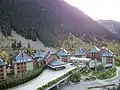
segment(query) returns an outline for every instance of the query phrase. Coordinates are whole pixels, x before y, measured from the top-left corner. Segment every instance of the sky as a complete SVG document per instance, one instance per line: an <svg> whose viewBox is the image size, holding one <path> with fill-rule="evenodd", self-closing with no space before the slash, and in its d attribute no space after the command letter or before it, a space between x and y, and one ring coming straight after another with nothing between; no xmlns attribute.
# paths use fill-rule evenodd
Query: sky
<svg viewBox="0 0 120 90"><path fill-rule="evenodd" d="M93 19L96 20L102 19L103 20L111 20L120 21L120 0L65 0L65 1L74 6L80 9L81 10Z"/></svg>

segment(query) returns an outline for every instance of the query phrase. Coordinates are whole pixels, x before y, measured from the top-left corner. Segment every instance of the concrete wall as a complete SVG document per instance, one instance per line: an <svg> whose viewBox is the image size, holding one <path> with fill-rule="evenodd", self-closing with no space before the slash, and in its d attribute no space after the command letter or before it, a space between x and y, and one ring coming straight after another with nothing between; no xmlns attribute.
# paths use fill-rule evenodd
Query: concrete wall
<svg viewBox="0 0 120 90"><path fill-rule="evenodd" d="M106 64L106 57L102 57L102 63L105 64Z"/></svg>
<svg viewBox="0 0 120 90"><path fill-rule="evenodd" d="M17 64L14 64L14 70L16 76L17 74Z"/></svg>
<svg viewBox="0 0 120 90"><path fill-rule="evenodd" d="M4 72L4 78L6 78L7 74L6 70L6 66L3 66Z"/></svg>
<svg viewBox="0 0 120 90"><path fill-rule="evenodd" d="M26 62L26 67L27 71L30 70L34 69L33 68L33 62L28 62L27 64Z"/></svg>

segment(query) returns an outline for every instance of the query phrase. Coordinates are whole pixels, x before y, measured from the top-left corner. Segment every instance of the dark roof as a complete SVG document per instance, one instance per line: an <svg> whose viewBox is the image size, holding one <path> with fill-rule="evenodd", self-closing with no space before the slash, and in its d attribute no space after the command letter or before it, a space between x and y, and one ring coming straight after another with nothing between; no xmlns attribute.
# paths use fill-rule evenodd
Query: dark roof
<svg viewBox="0 0 120 90"><path fill-rule="evenodd" d="M57 53L58 56L69 56L70 55L65 49L61 48Z"/></svg>
<svg viewBox="0 0 120 90"><path fill-rule="evenodd" d="M84 56L88 54L86 54L87 51L83 48L79 48L75 53L75 55L80 55Z"/></svg>
<svg viewBox="0 0 120 90"><path fill-rule="evenodd" d="M32 57L30 57L27 53L21 52L15 57L14 63L25 62L33 61Z"/></svg>
<svg viewBox="0 0 120 90"><path fill-rule="evenodd" d="M50 52L50 50L46 52L44 52L43 56L43 60L47 60L51 55L55 55L59 58L56 54L56 51L52 51L52 49Z"/></svg>
<svg viewBox="0 0 120 90"><path fill-rule="evenodd" d="M114 55L110 50L106 50L103 54L102 56L105 57L114 57Z"/></svg>
<svg viewBox="0 0 120 90"><path fill-rule="evenodd" d="M90 52L95 53L99 52L101 50L99 48L95 46L95 48L94 46Z"/></svg>
<svg viewBox="0 0 120 90"><path fill-rule="evenodd" d="M66 63L60 60L54 60L50 63L49 64L49 65L56 66L65 65Z"/></svg>
<svg viewBox="0 0 120 90"><path fill-rule="evenodd" d="M36 58L42 57L42 53L44 53L40 50L37 50L34 55L35 59Z"/></svg>
<svg viewBox="0 0 120 90"><path fill-rule="evenodd" d="M0 58L0 66L6 65L7 64L4 60Z"/></svg>

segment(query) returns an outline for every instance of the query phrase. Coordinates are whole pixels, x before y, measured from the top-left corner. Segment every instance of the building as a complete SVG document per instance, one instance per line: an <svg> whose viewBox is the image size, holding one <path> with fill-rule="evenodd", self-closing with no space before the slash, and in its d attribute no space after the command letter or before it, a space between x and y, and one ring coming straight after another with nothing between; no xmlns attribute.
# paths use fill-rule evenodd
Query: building
<svg viewBox="0 0 120 90"><path fill-rule="evenodd" d="M35 58L33 59L36 60L36 63L33 63L37 65L35 66L39 65L37 66L41 66L45 64L44 59L43 61L43 57L44 57L46 53L41 51L42 50L36 50L35 54L31 57Z"/></svg>
<svg viewBox="0 0 120 90"><path fill-rule="evenodd" d="M66 63L61 61L62 60L52 60L54 61L50 62L48 66L54 70L60 70L66 68Z"/></svg>
<svg viewBox="0 0 120 90"><path fill-rule="evenodd" d="M25 72L33 69L34 68L34 64L35 60L33 58L32 60L32 56L31 58L27 53L23 52L21 52L16 56L15 57L13 61L13 66L15 74L16 75L20 73L21 74L25 73Z"/></svg>
<svg viewBox="0 0 120 90"><path fill-rule="evenodd" d="M71 64L72 62L73 64L79 66L77 65L83 66L84 66L84 67L89 65L89 62L92 60L89 58L83 58L75 57L71 57L70 60Z"/></svg>
<svg viewBox="0 0 120 90"><path fill-rule="evenodd" d="M36 50L35 55L34 53L34 57L35 59L39 59L41 56L43 52L40 50Z"/></svg>
<svg viewBox="0 0 120 90"><path fill-rule="evenodd" d="M106 50L102 55L102 62L105 66L106 67L112 67L114 65L115 61L115 56L110 50Z"/></svg>
<svg viewBox="0 0 120 90"><path fill-rule="evenodd" d="M7 64L4 60L0 58L0 81L4 80L6 77L7 69L6 68Z"/></svg>
<svg viewBox="0 0 120 90"><path fill-rule="evenodd" d="M46 65L50 68L54 70L58 70L66 68L65 67L66 63L59 59L61 58L58 56L57 56L56 52L52 51L47 51L42 60L44 61L45 65Z"/></svg>
<svg viewBox="0 0 120 90"><path fill-rule="evenodd" d="M99 54L99 58L96 59L95 57L95 59L90 61L89 64L90 69L91 68L95 68L95 66L100 66L98 65L103 64L105 68L111 67L114 66L115 60L115 56L111 51L106 48L102 47L104 48L100 48L102 49L98 52Z"/></svg>
<svg viewBox="0 0 120 90"><path fill-rule="evenodd" d="M99 52L97 53L99 53L98 56L98 61L101 62L102 62L102 56L105 51L108 50L106 47L101 47Z"/></svg>
<svg viewBox="0 0 120 90"><path fill-rule="evenodd" d="M69 62L70 55L65 49L61 48L62 49L58 50L57 54L63 62Z"/></svg>
<svg viewBox="0 0 120 90"><path fill-rule="evenodd" d="M95 48L94 46L90 52L90 56L92 60L93 60L97 59L98 61L99 57L99 53L100 49L99 48L95 46Z"/></svg>
<svg viewBox="0 0 120 90"><path fill-rule="evenodd" d="M88 51L84 48L79 48L75 53L74 57L75 56L76 57L83 58L87 58L88 54Z"/></svg>

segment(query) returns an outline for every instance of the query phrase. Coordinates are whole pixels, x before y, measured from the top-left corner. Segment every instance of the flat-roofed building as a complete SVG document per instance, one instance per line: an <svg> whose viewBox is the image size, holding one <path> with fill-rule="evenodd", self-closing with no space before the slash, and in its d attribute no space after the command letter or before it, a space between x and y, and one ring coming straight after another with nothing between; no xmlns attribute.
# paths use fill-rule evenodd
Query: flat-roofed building
<svg viewBox="0 0 120 90"><path fill-rule="evenodd" d="M53 69L56 70L60 70L66 68L66 63L60 60L52 60L54 61L50 62L48 66Z"/></svg>

